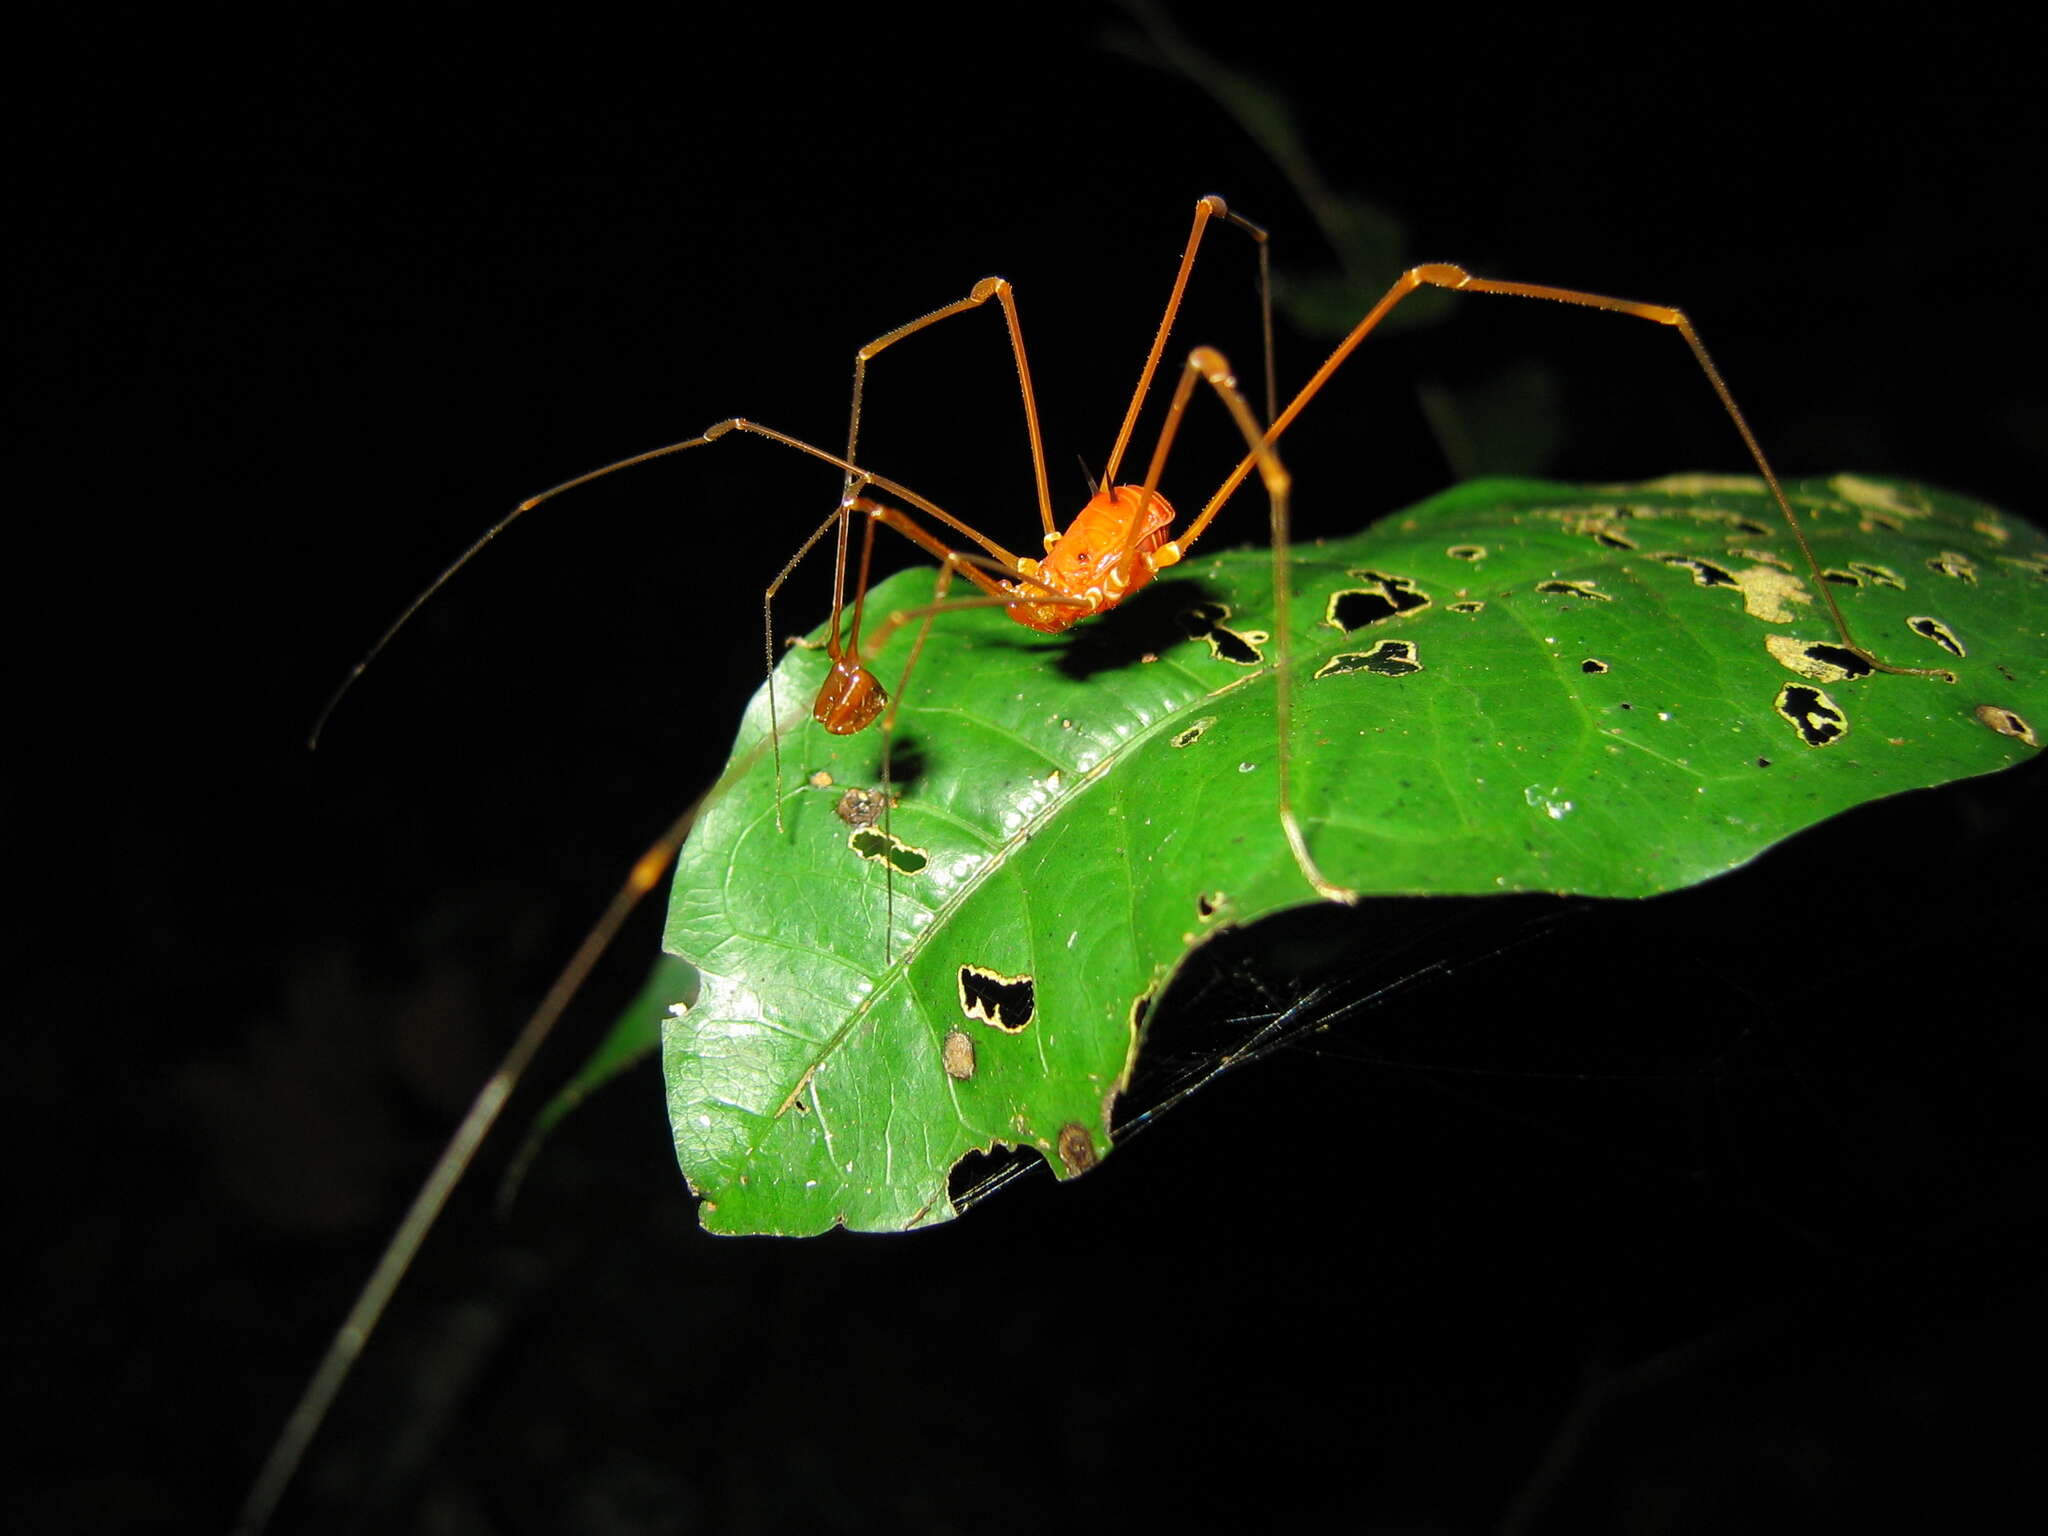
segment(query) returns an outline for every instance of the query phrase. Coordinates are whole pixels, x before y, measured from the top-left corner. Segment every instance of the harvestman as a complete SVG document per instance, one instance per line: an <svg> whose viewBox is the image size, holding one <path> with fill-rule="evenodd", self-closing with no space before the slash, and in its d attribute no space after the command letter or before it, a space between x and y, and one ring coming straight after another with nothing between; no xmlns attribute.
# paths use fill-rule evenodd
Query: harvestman
<svg viewBox="0 0 2048 1536"><path fill-rule="evenodd" d="M1424 286L1543 299L1628 315L1675 328L1687 343L1795 537L1842 643L1880 672L1938 677L1945 672L1886 664L1856 642L1762 448L1684 311L1566 288L1477 277L1451 264L1425 264L1403 272L1284 407L1273 409L1270 324L1267 331L1268 425L1261 428L1222 353L1205 346L1194 348L1181 372L1142 484L1117 478L1173 327L1205 228L1212 219L1226 219L1259 240L1264 271L1265 234L1211 195L1196 202L1192 230L1138 383L1093 496L1063 533L1053 515L1035 395L1012 287L1004 278L983 278L968 296L875 339L857 353L847 449L842 456L742 417L719 422L698 437L649 450L563 482L519 504L476 540L405 608L335 690L313 725L312 744L344 694L418 610L458 571L520 516L559 495L619 470L709 444L736 431L756 435L835 466L847 477L839 503L763 593L772 706L773 677L772 599L826 532L836 532L835 597L826 646L831 665L811 713L828 732L853 735L881 718L887 732L895 707L867 664L906 623L920 624L903 675L907 679L936 614L956 608L999 606L1021 625L1052 635L1116 606L1186 555L1255 469L1268 493L1272 549L1279 821L1301 875L1322 898L1349 902L1359 894L1328 879L1316 863L1292 806L1290 774L1289 477L1274 446L1331 377L1400 301ZM1021 557L914 490L859 466L857 451L867 363L896 342L994 298L1001 307L1019 377L1045 548L1043 557ZM247 1497L236 1530L262 1530L415 1252L533 1054L634 905L658 883L697 812L693 804L641 859L483 1089L409 1210L292 1414ZM1177 516L1156 489L1197 381L1211 385L1246 440L1247 452L1177 538L1169 535ZM891 528L941 563L933 602L888 614L863 644L861 630L875 526ZM851 530L857 516L863 530L851 617L842 625ZM980 548L972 553L952 547L910 512L873 497L881 492ZM980 596L948 600L944 594L956 574L982 590ZM778 819L781 793L779 741L770 729L776 757Z"/></svg>

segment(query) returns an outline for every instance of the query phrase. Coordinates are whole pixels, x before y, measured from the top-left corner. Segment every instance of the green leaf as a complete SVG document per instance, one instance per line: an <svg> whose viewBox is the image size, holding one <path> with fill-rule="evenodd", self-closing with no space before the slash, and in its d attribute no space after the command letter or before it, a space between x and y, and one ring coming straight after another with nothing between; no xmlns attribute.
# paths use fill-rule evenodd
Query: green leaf
<svg viewBox="0 0 2048 1536"><path fill-rule="evenodd" d="M950 1217L946 1174L966 1152L1006 1144L1035 1148L1065 1177L1108 1152L1110 1113L1141 1045L1143 1010L1192 947L1221 928L1315 901L1278 823L1270 552L1202 550L1117 610L1058 638L1028 632L992 607L941 614L903 698L892 757L899 796L887 829L843 820L846 791L879 787L881 733L834 738L807 721L824 653L794 648L777 669L783 772L771 766L765 693L746 714L732 767L707 801L675 874L665 947L700 973L697 1002L663 1024L663 1058L677 1151L711 1231L789 1233L910 1228ZM1995 770L2029 756L2048 717L2048 541L2019 521L1937 491L1843 475L1788 487L1856 637L1888 662L1950 668L1957 681L1869 673L1841 646L1791 534L1755 480L1695 477L1593 489L1497 479L1462 486L1349 538L1293 551L1293 796L1311 848L1330 878L1370 894L1536 891L1637 898L1707 880L1836 812L1887 794ZM917 569L876 589L871 615L929 600L934 574ZM875 669L893 686L916 626L898 632Z"/></svg>

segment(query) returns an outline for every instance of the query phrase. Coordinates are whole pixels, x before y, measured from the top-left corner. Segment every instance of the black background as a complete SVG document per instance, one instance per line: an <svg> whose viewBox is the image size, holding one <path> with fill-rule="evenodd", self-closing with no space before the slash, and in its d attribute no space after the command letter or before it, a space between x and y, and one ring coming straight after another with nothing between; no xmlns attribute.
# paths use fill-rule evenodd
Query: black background
<svg viewBox="0 0 2048 1536"><path fill-rule="evenodd" d="M477 1082L635 854L714 772L760 670L757 592L838 491L832 471L741 441L617 478L538 512L442 594L343 707L317 756L300 741L321 700L392 613L495 515L565 476L741 412L831 444L857 345L1000 272L1018 285L1061 495L1104 455L1199 195L1217 191L1273 230L1282 273L1329 273L1335 257L1273 159L1124 10L1079 7L1043 22L997 12L840 20L425 22L359 12L206 33L105 23L43 56L55 103L29 155L36 312L59 345L36 364L64 486L21 513L60 547L15 569L38 751L10 769L9 843L25 905L10 955L19 1301L9 1383L30 1416L7 1492L21 1529L220 1529L399 1208ZM1273 941L1250 942L1156 1021L1169 1067L1263 1006L1335 1010L1437 959L1458 970L1198 1096L1079 1185L1027 1178L942 1232L793 1243L705 1239L674 1169L652 1075L619 1083L557 1137L507 1226L490 1219L487 1166L423 1261L278 1525L448 1532L1115 1528L1236 1508L1372 1531L1846 1529L1881 1509L1966 1515L2036 1441L2000 1389L2037 1387L2039 767L1852 816L1699 893L1569 917L1553 903L1369 908L1320 991ZM1686 305L1784 471L1906 474L2033 514L2048 436L2031 247L2041 123L1999 39L1899 32L1800 43L1713 15L1692 31L1391 19L1342 46L1281 5L1186 27L1289 109L1328 185L1406 221L1400 257ZM1519 396L1563 425L1486 467L1602 479L1747 466L1679 345L1651 327L1479 299L1368 347L1289 441L1305 532L1350 530L1453 477L1416 402ZM972 316L878 366L865 442L874 465L1011 532L1032 526L1021 429L998 324ZM1250 261L1218 239L1180 332L1252 361ZM640 977L653 919L628 937L541 1068L558 1079ZM784 610L795 630L824 610L818 572ZM1283 332L1283 383L1328 344Z"/></svg>

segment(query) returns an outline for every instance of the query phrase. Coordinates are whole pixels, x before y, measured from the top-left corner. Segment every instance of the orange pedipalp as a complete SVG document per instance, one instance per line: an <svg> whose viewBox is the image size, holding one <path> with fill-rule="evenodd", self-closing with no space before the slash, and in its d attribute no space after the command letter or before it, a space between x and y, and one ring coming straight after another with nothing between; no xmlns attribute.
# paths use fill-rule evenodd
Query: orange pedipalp
<svg viewBox="0 0 2048 1536"><path fill-rule="evenodd" d="M1043 633L1060 634L1083 618L1112 608L1149 583L1163 563L1154 557L1165 544L1176 514L1163 497L1136 484L1102 488L1051 544L1043 561L1021 560L1016 569L1036 585L1029 589L1016 581L980 579L991 588L1019 596L1002 606L1016 622ZM860 659L857 639L842 644L836 637L826 643L833 663L821 684L813 706L813 719L834 735L855 735L879 718L889 701L886 689ZM1062 594L1064 602L1022 596L1026 590Z"/></svg>
<svg viewBox="0 0 2048 1536"><path fill-rule="evenodd" d="M878 717L888 702L888 694L876 677L852 655L843 651L835 644L832 648L832 664L814 702L813 719L833 735L852 735L862 731Z"/></svg>
<svg viewBox="0 0 2048 1536"><path fill-rule="evenodd" d="M1165 543L1176 515L1164 498L1135 484L1101 488L1048 550L1042 561L1021 561L1018 569L1054 592L1089 601L1087 606L1022 599L1004 610L1019 623L1044 633L1061 633L1089 614L1108 610L1146 585L1159 569L1152 557Z"/></svg>

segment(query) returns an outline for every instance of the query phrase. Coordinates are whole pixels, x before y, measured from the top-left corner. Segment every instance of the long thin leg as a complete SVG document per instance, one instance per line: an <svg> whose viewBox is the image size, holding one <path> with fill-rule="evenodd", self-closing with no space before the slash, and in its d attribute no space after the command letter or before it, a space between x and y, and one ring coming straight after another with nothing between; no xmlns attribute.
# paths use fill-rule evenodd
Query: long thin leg
<svg viewBox="0 0 2048 1536"><path fill-rule="evenodd" d="M775 644L772 611L773 599L828 530L837 530L835 593L828 649L839 681L848 688L864 688L873 682L859 665L859 618L867 583L867 555L872 543L864 544L851 637L842 644L840 628L844 598L849 520L854 511L888 510L897 521L882 518L943 560L951 551L903 514L867 501L858 492L870 485L881 487L980 544L993 556L997 569L1012 579L1035 585L1017 569L1018 558L952 514L907 487L861 468L851 457L841 458L795 437L740 417L714 424L700 437L658 452L672 452L714 441L734 431L752 434L837 466L846 474L848 488L830 516L810 534L769 585L763 593L764 651L770 708L770 727L777 792L775 799L777 832L784 831L780 795L781 773L779 728L775 690ZM960 308L956 305L870 344L876 349ZM556 488L528 505L605 473L656 455L650 454L598 471ZM436 582L446 580L485 541L481 541ZM999 590L979 576L975 578L991 591ZM842 658L848 658L851 663L842 667ZM411 608L398 622L410 617ZM1019 351L1020 369L1024 364Z"/></svg>
<svg viewBox="0 0 2048 1536"><path fill-rule="evenodd" d="M1020 383L1039 507L1044 531L1049 537L1057 530L1051 507L1039 415L1013 290L1006 280L991 276L978 282L968 296L894 329L866 344L856 353L845 460L850 464L858 460L858 439L864 405L867 365L872 359L896 343L946 319L984 304L992 296L998 299L1004 315ZM833 641L836 647L840 611L844 607L851 504L864 483L849 469L838 514L833 593Z"/></svg>
<svg viewBox="0 0 2048 1536"><path fill-rule="evenodd" d="M967 537L1007 567L1015 569L1020 558L963 520L906 486L802 440L745 418L732 418L716 424L699 439L686 446L714 440L733 431L740 431L770 440L832 465L893 496Z"/></svg>
<svg viewBox="0 0 2048 1536"><path fill-rule="evenodd" d="M425 604L486 547L523 515L563 494L620 471L704 446L737 430L766 438L835 466L860 483L878 487L964 535L1013 569L1019 558L960 519L908 488L804 441L743 418L731 418L715 424L700 435L635 454L566 480L518 504L478 537L407 604L349 671L325 702L309 730L308 750L316 749L325 725L351 688Z"/></svg>
<svg viewBox="0 0 2048 1536"><path fill-rule="evenodd" d="M878 511L878 504L866 502L859 494L869 483L884 486L942 522L974 538L998 557L1000 570L1017 580L1030 581L1016 570L1016 558L960 520L911 490L860 468L850 455L842 460L794 437L737 417L714 425L701 437L682 447L712 441L735 430L751 433L839 466L847 475L847 487L833 513L810 534L767 587L763 595L765 671L770 710L772 754L778 792L775 798L777 832L784 831L780 798L781 771L778 716L775 692L775 647L772 602L798 566L829 530L837 531L832 617L827 649L836 669L849 651L853 660L848 675L861 673L858 661L860 615L867 584L872 535L871 524L864 541L850 639L842 646L841 619L844 601L849 521L854 510ZM943 558L951 552L902 514L887 508L900 523L892 523L923 547ZM958 310L972 300L941 310L870 345L877 351L899 337ZM854 413L857 431L861 374L857 364ZM1019 351L1020 369L1024 364Z"/></svg>
<svg viewBox="0 0 2048 1536"><path fill-rule="evenodd" d="M894 798L890 770L895 722L911 676L923 650L934 618L942 612L1009 605L1019 599L1016 591L999 588L985 570L995 564L986 557L951 550L898 510L865 501L855 507L868 516L861 561L864 584L874 524L889 525L940 558L939 573L930 602L890 612L864 642L868 655L877 655L901 627L918 621L918 629L893 694L882 695L888 701L881 717L882 744L879 769L885 838L892 836L891 819ZM841 669L850 669L871 685L873 676L862 660L857 617L844 655L834 652L834 674L828 678L814 717L825 720L825 697L837 688ZM893 865L885 855L885 965L893 960ZM1033 601L1088 607L1087 600L1060 595L1020 572L1004 572L1017 582L1039 588L1044 594ZM956 571L988 589L982 596L960 599L946 597ZM778 771L777 795L779 829L780 776Z"/></svg>
<svg viewBox="0 0 2048 1536"><path fill-rule="evenodd" d="M832 661L812 707L812 718L833 734L848 735L864 729L875 720L890 698L865 662L864 655L878 649L905 619L929 611L925 607L890 616L871 639L863 640L862 630L876 525L889 526L938 560L948 575L957 570L983 589L985 596L941 605L954 607L1007 606L1028 600L1035 605L1071 606L1085 611L1093 607L1093 600L1056 591L1041 577L987 556L953 550L903 512L861 496L835 510L834 522L858 512L863 521L857 594L850 623L842 633L836 612L827 648Z"/></svg>
<svg viewBox="0 0 2048 1536"><path fill-rule="evenodd" d="M730 428L731 423L722 423L704 435L642 452L564 481L518 504L479 536L404 607L346 675L322 706L308 733L307 750L316 750L325 725L351 688L413 617L455 575L521 516L555 497L609 474L703 445Z"/></svg>
<svg viewBox="0 0 2048 1536"><path fill-rule="evenodd" d="M1057 524L1052 511L1039 416L1013 289L1006 279L990 276L979 281L967 297L899 327L868 343L856 354L846 460L858 460L857 443L864 401L866 367L870 360L894 344L942 320L984 304L991 297L997 298L1003 312L1018 373L1032 460L1037 498L1045 533L1057 532Z"/></svg>
<svg viewBox="0 0 2048 1536"><path fill-rule="evenodd" d="M776 789L774 802L776 831L784 831L781 796L782 772L780 753L780 725L775 683L776 649L772 610L774 599L802 561L829 531L840 530L842 567L847 498L843 496L840 505L808 536L764 590L763 603L765 672L769 707L771 750ZM838 647L837 627L839 610L835 602L833 617L834 630L827 651L836 658Z"/></svg>
<svg viewBox="0 0 2048 1536"><path fill-rule="evenodd" d="M891 767L895 721L911 675L920 657L934 616L948 605L946 596L956 567L951 556L940 565L931 603L921 607L922 621L881 722L882 739L879 766L883 835L889 846L883 857L885 884L884 967L893 964L893 877L896 868L887 851L893 851L893 789ZM907 622L913 613L893 613L877 630L874 646L879 649L902 623ZM969 602L987 603L994 600L986 598Z"/></svg>
<svg viewBox="0 0 2048 1536"><path fill-rule="evenodd" d="M764 639L771 712L771 734L775 734L773 599L801 561L831 527L838 529L838 577L828 650L845 684L865 688L873 682L859 665L859 623L866 590L872 523L866 533L850 638L842 644L840 631L848 523L854 511L863 511L895 528L943 561L955 554L906 515L849 491L826 521L813 531L764 592ZM742 418L733 418L715 425L690 445L712 441L734 430L755 434L841 468L848 476L849 487L878 486L900 496L920 510L980 543L994 557L986 562L1008 579L1031 586L1042 585L1019 570L1017 557L964 522L912 490L799 439ZM1001 592L991 579L976 572L971 577L992 594ZM779 734L774 749L778 786L780 782ZM777 830L781 830L779 793L777 799ZM842 669L842 658L851 663Z"/></svg>
<svg viewBox="0 0 2048 1536"><path fill-rule="evenodd" d="M891 527L943 564L955 566L988 595L988 599L954 600L973 606L1016 603L1027 594L998 584L1003 581L1015 584L1015 588L1033 589L1032 602L1070 603L1085 607L1087 600L1064 595L1047 585L1042 578L1031 576L1012 564L951 549L902 511L864 498L855 507L876 522Z"/></svg>
<svg viewBox="0 0 2048 1536"><path fill-rule="evenodd" d="M984 556L952 550L903 512L860 497L849 509L864 516L858 588L852 620L842 641L836 618L828 646L831 663L812 710L813 718L834 734L854 734L872 722L890 698L865 663L864 654L876 652L906 619L931 611L928 607L891 615L866 642L861 635L876 524L893 528L936 559L949 576L957 570L983 589L985 596L939 605L954 607L1008 606L1023 601L1088 610L1092 600L1055 591L1040 577Z"/></svg>
<svg viewBox="0 0 2048 1536"><path fill-rule="evenodd" d="M264 1530L413 1259L516 1084L560 1016L640 900L658 885L710 792L689 807L638 860L596 925L592 928L482 1088L427 1177L329 1345L247 1493L233 1529L236 1536L257 1536Z"/></svg>
<svg viewBox="0 0 2048 1536"><path fill-rule="evenodd" d="M1228 221L1248 233L1257 244L1258 252L1262 347L1265 390L1265 423L1270 424L1278 413L1276 356L1271 299L1270 244L1268 232L1232 210L1226 214Z"/></svg>
<svg viewBox="0 0 2048 1536"><path fill-rule="evenodd" d="M906 623L941 612L990 607L1008 607L1024 599L1018 592L997 592L984 596L938 600L936 594L933 602L891 612L873 631L863 647L870 657L885 648L890 638ZM1028 602L1051 606L1090 607L1087 599L1059 593L1020 573L1016 579L1040 590L1028 595ZM973 568L981 562L979 557L953 552L945 558L942 569L959 571L978 583L984 579Z"/></svg>
<svg viewBox="0 0 2048 1536"><path fill-rule="evenodd" d="M1856 642L1775 473L1721 375L1683 311L1561 287L1479 278L1452 264L1428 264L1405 271L1337 347L1263 434L1263 445L1273 444L1371 331L1409 294L1426 285L1461 291L1501 294L1563 302L1632 316L1675 328L1683 337L1743 441L1799 545L1843 643L1883 672L1951 678L1944 669L1905 667L1884 662ZM1253 447L1172 547L1182 556L1203 533L1223 505L1261 460L1259 447Z"/></svg>
<svg viewBox="0 0 2048 1536"><path fill-rule="evenodd" d="M776 785L775 808L777 831L782 831L779 705L776 700L773 601L800 563L831 529L839 532L840 593L835 601L826 648L832 665L812 712L815 719L841 735L866 727L888 697L863 662L863 653L877 651L903 620L895 614L865 644L861 634L871 564L874 526L878 523L894 529L940 562L943 569L959 569L988 595L950 606L1008 605L1019 600L1020 592L1034 592L1033 601L1087 606L1084 600L1065 597L1019 567L1013 557L962 553L948 547L906 513L858 494L850 494L816 527L763 592L764 639L771 740ZM907 490L789 436L739 419L713 428L713 436L735 429L748 430L848 469L850 484L859 488L871 483ZM858 513L865 520L852 617L842 632L843 578L849 520ZM951 526L973 533L965 524L912 491L906 498Z"/></svg>
<svg viewBox="0 0 2048 1536"><path fill-rule="evenodd" d="M1226 406L1244 436L1268 494L1273 565L1273 625L1275 653L1278 809L1284 835L1304 877L1323 898L1348 903L1359 900L1358 891L1331 883L1314 860L1293 807L1291 773L1292 740L1290 475L1239 389L1226 358L1212 347L1197 347L1183 370L1150 464L1143 492L1150 498L1198 378L1208 383Z"/></svg>
<svg viewBox="0 0 2048 1536"><path fill-rule="evenodd" d="M1102 484L1113 486L1179 311L1205 228L1211 218L1221 218L1248 232L1259 244L1268 370L1268 415L1272 414L1272 356L1269 272L1266 255L1267 235L1264 229L1231 212L1222 197L1211 195L1197 200L1190 235L1161 319L1103 473Z"/></svg>

